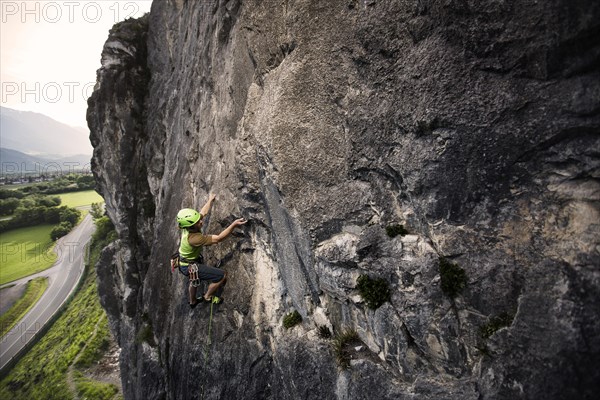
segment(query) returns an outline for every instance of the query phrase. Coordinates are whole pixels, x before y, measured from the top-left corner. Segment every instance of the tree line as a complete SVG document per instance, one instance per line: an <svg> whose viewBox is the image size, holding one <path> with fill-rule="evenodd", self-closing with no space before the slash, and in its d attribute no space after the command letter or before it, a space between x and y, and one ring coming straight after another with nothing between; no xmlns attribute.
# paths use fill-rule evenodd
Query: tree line
<svg viewBox="0 0 600 400"><path fill-rule="evenodd" d="M93 175L72 173L47 182L43 182L12 189L0 188L0 216L11 216L11 218L0 221L0 233L13 229L44 224L56 224L51 233L52 240L56 240L70 232L77 223L82 214L79 210L65 206L61 206L61 197L50 195L54 194L95 189L95 181ZM91 211L102 214L100 205L96 205Z"/></svg>
<svg viewBox="0 0 600 400"><path fill-rule="evenodd" d="M93 176L88 174L79 174L73 173L62 176L51 181L32 184L17 188L13 190L5 189L4 188L0 189L0 200L11 198L22 198L28 195L37 194L46 194L46 195L95 189L95 180Z"/></svg>
<svg viewBox="0 0 600 400"><path fill-rule="evenodd" d="M4 198L0 199L0 215L12 215L10 219L0 221L0 233L13 229L44 224L51 224L56 225L51 232L51 236L52 240L56 240L70 232L77 223L81 215L79 210L65 206L60 206L62 200L57 196L44 196L37 194L19 198L20 196L17 191L8 191L0 189L0 196L6 196L8 192L14 193L16 197Z"/></svg>

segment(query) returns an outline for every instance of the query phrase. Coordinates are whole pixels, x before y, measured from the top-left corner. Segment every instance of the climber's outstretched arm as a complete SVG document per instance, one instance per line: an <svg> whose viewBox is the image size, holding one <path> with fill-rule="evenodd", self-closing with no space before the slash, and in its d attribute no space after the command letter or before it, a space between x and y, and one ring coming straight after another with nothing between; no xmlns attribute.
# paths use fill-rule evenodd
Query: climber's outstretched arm
<svg viewBox="0 0 600 400"><path fill-rule="evenodd" d="M236 227L244 224L248 221L242 218L236 220L229 226L218 235L209 235L210 241L211 242L206 245L210 245L218 243L222 241L230 235Z"/></svg>
<svg viewBox="0 0 600 400"><path fill-rule="evenodd" d="M202 208L200 212L203 215L201 216L206 216L209 212L212 206L213 201L214 201L216 196L215 195L211 193L207 202Z"/></svg>

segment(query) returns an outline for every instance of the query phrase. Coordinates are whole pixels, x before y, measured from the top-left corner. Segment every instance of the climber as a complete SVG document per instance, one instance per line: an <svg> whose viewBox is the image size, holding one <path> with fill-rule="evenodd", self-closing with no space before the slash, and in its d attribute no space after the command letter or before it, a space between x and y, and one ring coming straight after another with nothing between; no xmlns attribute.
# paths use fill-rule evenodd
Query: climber
<svg viewBox="0 0 600 400"><path fill-rule="evenodd" d="M221 269L205 265L201 254L203 246L207 246L219 243L229 236L237 226L244 225L247 221L241 218L234 221L218 235L203 235L201 231L204 216L207 215L215 199L215 195L211 194L207 202L198 213L195 209L186 208L179 211L177 215L177 222L182 232L179 250L180 264L179 269L181 273L189 277L190 281L188 290L189 294L189 304L192 309L199 303L196 293L199 281L205 280L210 282L207 290L203 297L205 301L217 304L222 300L214 293L224 285L227 279L227 273Z"/></svg>

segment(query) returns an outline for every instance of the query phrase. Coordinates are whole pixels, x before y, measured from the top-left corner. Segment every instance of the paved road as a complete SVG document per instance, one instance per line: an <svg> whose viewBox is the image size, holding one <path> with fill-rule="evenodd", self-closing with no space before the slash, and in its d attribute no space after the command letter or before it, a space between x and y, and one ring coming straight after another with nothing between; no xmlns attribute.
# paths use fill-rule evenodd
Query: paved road
<svg viewBox="0 0 600 400"><path fill-rule="evenodd" d="M44 326L60 308L75 288L84 270L85 246L89 241L94 230L94 223L89 213L82 222L71 232L57 242L56 250L59 258L52 268L11 283L22 284L36 276L48 276L49 284L47 289L40 299L16 326L0 339L0 371L4 368L7 364Z"/></svg>

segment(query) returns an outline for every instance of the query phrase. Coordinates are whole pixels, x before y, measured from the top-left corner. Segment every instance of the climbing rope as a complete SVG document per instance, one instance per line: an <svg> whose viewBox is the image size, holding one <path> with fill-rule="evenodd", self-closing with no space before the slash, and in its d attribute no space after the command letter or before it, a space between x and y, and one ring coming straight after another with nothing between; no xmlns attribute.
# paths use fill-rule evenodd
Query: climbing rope
<svg viewBox="0 0 600 400"><path fill-rule="evenodd" d="M206 369L211 342L211 331L212 325L213 311L214 301L211 301L210 312L208 332L208 338L207 342L205 346L204 363L204 367L203 367L205 378L206 376ZM204 390L207 379L203 379L201 391L201 399L204 400Z"/></svg>

